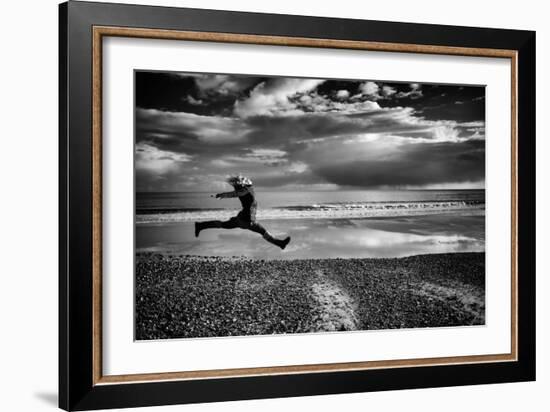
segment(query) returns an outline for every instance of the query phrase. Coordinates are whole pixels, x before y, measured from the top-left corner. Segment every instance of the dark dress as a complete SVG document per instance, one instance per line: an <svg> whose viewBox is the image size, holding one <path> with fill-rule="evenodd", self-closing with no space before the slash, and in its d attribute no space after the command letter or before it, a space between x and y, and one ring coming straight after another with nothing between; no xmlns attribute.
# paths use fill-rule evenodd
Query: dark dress
<svg viewBox="0 0 550 412"><path fill-rule="evenodd" d="M242 209L237 216L241 220L248 222L255 222L256 218L257 204L255 197L254 189L251 187L247 189L247 193L238 197L242 205Z"/></svg>
<svg viewBox="0 0 550 412"><path fill-rule="evenodd" d="M222 227L228 229L237 227L250 230L263 235L266 233L266 229L256 221L257 202L255 198L254 188L248 187L239 191L238 189L236 192L242 205L242 210L234 217L223 223ZM240 192L246 192L241 195Z"/></svg>

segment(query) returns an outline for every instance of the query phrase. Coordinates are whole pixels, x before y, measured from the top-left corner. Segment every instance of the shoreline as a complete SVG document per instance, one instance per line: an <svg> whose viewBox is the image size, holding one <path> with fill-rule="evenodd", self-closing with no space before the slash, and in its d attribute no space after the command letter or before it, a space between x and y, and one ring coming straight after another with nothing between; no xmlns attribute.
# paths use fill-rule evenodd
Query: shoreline
<svg viewBox="0 0 550 412"><path fill-rule="evenodd" d="M485 252L460 253L423 254L396 258L327 258L282 260L256 259L240 256L227 257L146 253L136 253L136 339L141 340L323 332L481 325L485 325Z"/></svg>
<svg viewBox="0 0 550 412"><path fill-rule="evenodd" d="M167 251L144 251L138 250L135 254L137 258L141 258L154 255L181 258L193 260L207 260L222 261L226 260L231 262L236 261L278 261L281 259L273 258L257 258L244 255L224 256L189 254L185 254ZM394 260L398 260L414 258L419 258L435 256L458 255L485 254L485 252L456 252L446 253L418 253L405 256L393 257L367 257L333 258L324 258L320 257L302 258L288 259L287 261L295 262L318 261L359 261Z"/></svg>

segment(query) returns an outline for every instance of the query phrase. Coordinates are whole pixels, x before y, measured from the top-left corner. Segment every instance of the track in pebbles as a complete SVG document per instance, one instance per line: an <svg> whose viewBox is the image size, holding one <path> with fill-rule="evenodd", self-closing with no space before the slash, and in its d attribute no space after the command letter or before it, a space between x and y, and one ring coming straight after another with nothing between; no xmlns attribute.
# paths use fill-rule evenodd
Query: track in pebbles
<svg viewBox="0 0 550 412"><path fill-rule="evenodd" d="M425 282L412 292L418 296L424 296L431 300L437 300L456 309L458 311L463 311L472 316L471 324L485 324L485 301L484 290L465 285L457 287L448 287L429 282Z"/></svg>
<svg viewBox="0 0 550 412"><path fill-rule="evenodd" d="M313 297L317 303L316 309L319 313L316 323L316 331L346 331L357 330L359 322L355 312L356 305L350 296L339 286L333 281L328 278L321 269L315 270L316 277L311 287Z"/></svg>

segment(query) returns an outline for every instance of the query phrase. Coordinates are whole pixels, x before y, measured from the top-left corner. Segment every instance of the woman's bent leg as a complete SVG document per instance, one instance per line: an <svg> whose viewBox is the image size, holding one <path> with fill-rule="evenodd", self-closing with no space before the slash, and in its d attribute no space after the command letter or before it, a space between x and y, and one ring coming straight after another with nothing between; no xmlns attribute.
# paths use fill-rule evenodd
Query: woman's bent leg
<svg viewBox="0 0 550 412"><path fill-rule="evenodd" d="M272 236L260 223L253 222L248 229L254 232L261 234L265 240L281 248L281 249L285 249L290 241L290 237L286 237L285 239L277 239Z"/></svg>
<svg viewBox="0 0 550 412"><path fill-rule="evenodd" d="M252 222L248 227L248 229L256 233L258 233L262 235L263 237L267 231L261 224L254 222Z"/></svg>

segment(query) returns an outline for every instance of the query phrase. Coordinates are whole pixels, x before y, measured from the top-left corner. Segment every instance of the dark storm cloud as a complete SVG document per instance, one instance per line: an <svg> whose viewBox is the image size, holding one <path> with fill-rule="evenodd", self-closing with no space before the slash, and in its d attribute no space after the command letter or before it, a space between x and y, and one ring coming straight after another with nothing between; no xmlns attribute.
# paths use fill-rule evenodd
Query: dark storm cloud
<svg viewBox="0 0 550 412"><path fill-rule="evenodd" d="M412 138L422 138L431 139L444 130L456 131L457 137L467 137L474 134L475 130L484 128L483 122L462 124L451 121L430 121L416 117L410 108L399 108L383 109L377 106L366 112L354 112L310 113L304 113L299 116L255 116L244 119L223 117L203 116L185 113L171 113L153 110L138 109L136 117L137 133L137 142L148 141L167 150L200 152L206 150L216 150L214 146L238 147L244 144L251 146L288 145L326 138L364 133L375 134L389 134Z"/></svg>
<svg viewBox="0 0 550 412"><path fill-rule="evenodd" d="M304 186L335 187L425 186L450 183L484 182L484 87L474 87L364 81L344 81L204 74L136 72L136 181L139 190L213 190L227 174L241 172L253 176L257 185L268 187Z"/></svg>
<svg viewBox="0 0 550 412"><path fill-rule="evenodd" d="M460 143L410 144L400 149L389 158L379 159L372 159L367 161L357 160L347 164L337 163L316 168L315 172L332 183L344 186L367 187L421 185L444 183L476 182L484 179L485 170L484 163L485 152L484 147L484 141L475 140Z"/></svg>
<svg viewBox="0 0 550 412"><path fill-rule="evenodd" d="M165 111L195 113L205 115L217 115L230 114L232 106L237 98L246 94L248 90L266 79L253 76L245 77L209 74L186 74L136 71L135 76L136 106L142 108L156 109Z"/></svg>
<svg viewBox="0 0 550 412"><path fill-rule="evenodd" d="M422 87L423 93L423 99L418 101L406 101L401 103L413 108L426 119L433 120L445 119L460 122L467 122L485 119L485 88L478 86L466 86L432 85L425 85Z"/></svg>

